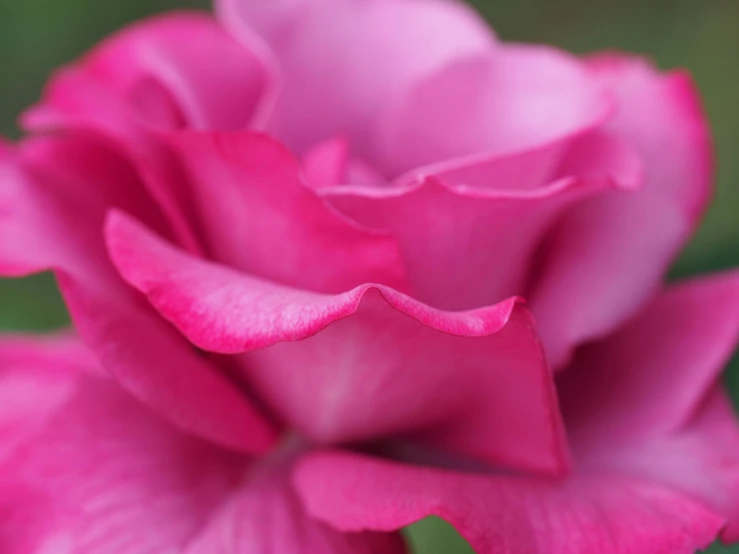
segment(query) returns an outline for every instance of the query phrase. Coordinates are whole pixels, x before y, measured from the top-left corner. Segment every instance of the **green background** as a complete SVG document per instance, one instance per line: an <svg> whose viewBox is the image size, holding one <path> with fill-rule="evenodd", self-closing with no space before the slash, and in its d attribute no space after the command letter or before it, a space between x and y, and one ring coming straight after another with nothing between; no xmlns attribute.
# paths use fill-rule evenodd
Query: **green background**
<svg viewBox="0 0 739 554"><path fill-rule="evenodd" d="M491 22L499 34L507 40L546 42L577 52L617 49L650 55L661 68L686 67L691 71L703 93L707 110L713 126L719 163L718 183L715 201L699 232L673 270L673 276L678 277L739 265L739 86L739 0L479 0L473 3ZM98 0L0 0L0 134L13 137L19 136L14 121L19 111L37 99L44 82L53 68L74 58L99 39L120 26L144 15L179 7L209 7L207 0L127 0L123 2L102 2ZM14 330L39 330L52 328L66 323L66 315L51 278L45 275L23 280L0 282L0 328ZM415 526L410 535L417 552L424 554L450 554L470 552L463 542L446 524L429 520ZM739 368L736 363L726 373L734 398L739 399ZM739 552L739 548L715 548L711 552Z"/></svg>

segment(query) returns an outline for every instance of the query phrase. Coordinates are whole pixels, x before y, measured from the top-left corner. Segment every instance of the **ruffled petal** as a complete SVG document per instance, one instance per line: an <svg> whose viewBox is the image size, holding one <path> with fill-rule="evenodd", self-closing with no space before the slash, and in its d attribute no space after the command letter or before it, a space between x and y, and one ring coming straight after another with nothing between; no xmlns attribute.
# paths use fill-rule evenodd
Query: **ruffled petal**
<svg viewBox="0 0 739 554"><path fill-rule="evenodd" d="M264 135L248 132L226 134L185 132L172 135L170 139L194 184L195 204L199 212L202 234L210 257L229 266L283 283L322 292L343 292L361 283L375 282L403 287L403 266L393 237L362 230L330 209L302 180L299 162L276 141Z"/></svg>
<svg viewBox="0 0 739 554"><path fill-rule="evenodd" d="M612 340L588 348L569 370L560 376L560 390L574 449L575 467L573 474L560 481L493 475L470 475L333 452L315 454L300 464L296 476L297 487L310 512L343 530L392 530L433 514L452 523L478 552L500 554L517 553L692 553L707 546L719 536L726 541L739 540L739 425L728 400L717 381L719 370L730 354L739 333L736 272L679 286L659 297L649 309ZM352 490L350 502L336 503L337 490Z"/></svg>
<svg viewBox="0 0 739 554"><path fill-rule="evenodd" d="M592 199L572 210L555 233L541 265L540 280L529 297L550 359L556 367L566 361L574 345L603 336L636 312L659 284L668 266L694 230L708 198L712 173L710 136L697 94L689 77L680 72L662 75L643 61L616 56L608 56L590 61L592 72L617 97L620 107L614 120L604 130L633 146L643 160L646 180L642 192L629 196L612 194Z"/></svg>
<svg viewBox="0 0 739 554"><path fill-rule="evenodd" d="M526 293L536 255L547 233L566 208L580 205L585 198L598 195L615 188L632 190L639 185L640 165L626 146L604 135L593 135L572 146L572 150L560 163L561 177L545 187L517 190L515 181L521 161L518 155L498 157L463 168L450 169L406 186L390 187L337 187L321 190L321 194L332 205L364 226L393 233L400 245L413 295L431 305L446 309L470 309L499 302L509 296Z"/></svg>
<svg viewBox="0 0 739 554"><path fill-rule="evenodd" d="M441 517L453 525L478 554L617 554L693 554L713 543L724 523L722 516L689 497L650 481L610 474L577 475L560 482L520 477L474 475L384 461L355 454L330 452L314 454L301 461L295 476L296 485L309 513L343 531L377 530L386 531L398 529L431 515Z"/></svg>
<svg viewBox="0 0 739 554"><path fill-rule="evenodd" d="M423 76L453 60L472 53L488 51L494 47L495 39L483 20L462 3L439 0L400 0L293 2L280 1L263 5L249 0L219 2L217 7L224 24L238 35L256 30L264 34L271 46L282 74L282 88L272 117L266 127L299 154L314 144L338 135L348 137L362 157L366 154L367 141L376 118L384 105Z"/></svg>
<svg viewBox="0 0 739 554"><path fill-rule="evenodd" d="M492 307L469 312L450 313L433 309L382 285L365 285L334 297L285 287L200 260L172 247L123 214L113 214L108 223L108 244L112 258L126 280L145 294L156 308L201 349L223 353L251 352L243 358L247 378L270 407L307 436L320 441L356 441L403 434L432 446L440 446L516 468L563 473L568 461L550 374L539 349L532 322L514 299Z"/></svg>
<svg viewBox="0 0 739 554"><path fill-rule="evenodd" d="M384 113L378 129L376 159L387 175L395 176L409 172L438 173L445 164L465 165L464 158L483 155L493 157L536 149L528 158L524 171L540 175L540 186L554 169L573 138L603 123L612 111L612 103L598 82L576 58L549 47L517 45L505 45L488 54L456 60L410 89ZM515 188L531 188L524 178L524 183L514 183ZM499 185L495 180L487 186Z"/></svg>
<svg viewBox="0 0 739 554"><path fill-rule="evenodd" d="M269 447L275 437L274 429L212 362L201 355L122 281L109 263L102 238L103 215L109 206L118 206L156 224L162 219L137 184L130 166L101 146L75 137L64 139L47 139L25 144L19 152L8 151L0 163L3 182L0 215L0 235L13 239L0 241L0 272L16 276L49 269L54 270L73 319L82 337L100 359L104 367L138 398L187 430L238 450L259 451Z"/></svg>

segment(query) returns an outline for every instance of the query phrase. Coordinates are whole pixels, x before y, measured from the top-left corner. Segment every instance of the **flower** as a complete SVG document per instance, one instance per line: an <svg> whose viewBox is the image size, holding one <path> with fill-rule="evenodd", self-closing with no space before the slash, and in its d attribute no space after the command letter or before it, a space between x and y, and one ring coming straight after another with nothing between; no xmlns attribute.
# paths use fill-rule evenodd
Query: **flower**
<svg viewBox="0 0 739 554"><path fill-rule="evenodd" d="M90 390L51 402L41 428L73 413L71 428L89 430L78 446L123 443L131 467L145 466L134 507L116 503L104 517L146 517L136 507L165 502L173 535L124 518L120 530L101 521L101 512L70 512L67 505L32 506L19 515L32 526L51 521L80 552L91 529L124 553L156 539L154 550L184 551L202 529L206 548L230 552L279 544L284 529L250 531L255 519L272 518L304 533L304 542L280 547L386 552L400 544L391 532L432 513L447 518L480 553L692 552L716 539L737 540L736 471L739 453L736 421L717 384L717 374L737 341L739 280L734 272L665 289L663 272L692 232L707 201L711 176L710 137L691 80L681 72L663 75L641 60L614 54L581 60L549 47L503 43L464 5L444 0L273 0L268 2L216 1L217 20L203 14L176 13L144 21L114 35L52 79L41 102L21 118L31 137L0 149L0 234L0 271L8 276L53 269L80 336L110 379L71 374L62 388ZM21 487L25 456L53 457L56 443L34 430L11 442L10 462L3 469L11 509L19 496L52 497L64 484L34 477ZM103 458L97 468L106 487L131 487L117 461ZM51 476L79 470L100 456L61 457ZM287 456L274 453L284 434L298 434L304 446ZM209 489L205 500L178 482L180 472ZM354 546L341 534L374 530ZM36 345L21 347L32 374ZM43 365L66 364L55 353ZM45 370L28 397L49 378ZM124 399L118 384L142 404ZM81 486L69 479L70 499ZM214 475L228 478L209 488ZM97 422L121 421L114 429Z"/></svg>

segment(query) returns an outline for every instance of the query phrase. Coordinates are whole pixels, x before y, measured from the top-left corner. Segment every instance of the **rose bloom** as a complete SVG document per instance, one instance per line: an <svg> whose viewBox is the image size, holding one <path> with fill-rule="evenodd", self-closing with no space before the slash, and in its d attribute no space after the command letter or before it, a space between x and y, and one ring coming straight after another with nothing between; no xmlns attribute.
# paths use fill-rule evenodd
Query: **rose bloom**
<svg viewBox="0 0 739 554"><path fill-rule="evenodd" d="M53 269L79 335L5 338L0 344L0 551L9 554L266 554L397 554L407 550L398 530L429 515L443 517L481 554L690 554L718 540L739 541L739 427L719 378L739 335L739 272L665 286L664 272L694 229L711 193L710 135L690 78L681 72L662 74L642 60L613 53L581 60L551 47L501 43L469 8L447 0L219 0L214 15L176 12L138 23L109 38L52 78L40 102L21 117L29 137L0 148L0 271L9 277Z"/></svg>

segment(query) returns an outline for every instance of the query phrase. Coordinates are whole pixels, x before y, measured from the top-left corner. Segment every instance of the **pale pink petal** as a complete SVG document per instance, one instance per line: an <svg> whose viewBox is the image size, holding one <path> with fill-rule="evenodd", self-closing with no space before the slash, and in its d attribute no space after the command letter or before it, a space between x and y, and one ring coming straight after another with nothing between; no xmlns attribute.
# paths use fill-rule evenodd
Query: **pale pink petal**
<svg viewBox="0 0 739 554"><path fill-rule="evenodd" d="M207 524L190 543L183 554L402 554L407 552L400 534L372 533L343 533L307 515L290 482L287 464L283 463L271 468L255 469L212 516Z"/></svg>
<svg viewBox="0 0 739 554"><path fill-rule="evenodd" d="M379 460L356 454L329 452L308 456L297 468L295 483L309 513L343 531L396 530L432 514L451 523L479 554L691 554L711 544L725 523L722 517L688 496L647 480L608 474L575 475L562 481L540 480L525 477L467 474Z"/></svg>
<svg viewBox="0 0 739 554"><path fill-rule="evenodd" d="M391 187L340 187L321 190L321 194L334 206L363 225L374 229L391 231L400 244L412 293L427 304L446 309L469 309L498 302L509 296L526 293L535 256L548 231L567 207L581 205L584 198L600 194L613 188L632 189L638 185L639 164L624 145L607 137L595 135L573 145L571 153L560 161L562 173L553 173L558 178L547 186L515 191L516 164L522 162L516 154L514 164L506 157L497 157L469 167L453 169L405 186Z"/></svg>
<svg viewBox="0 0 739 554"><path fill-rule="evenodd" d="M513 300L475 311L452 313L432 309L383 285L365 285L334 297L286 287L200 260L172 247L123 214L113 214L108 223L108 242L112 258L126 280L146 294L155 307L201 349L223 353L251 352L242 359L250 382L270 407L307 436L320 441L356 441L406 433L419 442L449 448L517 468L551 472L563 472L568 461L549 370L544 363L529 315Z"/></svg>
<svg viewBox="0 0 739 554"><path fill-rule="evenodd" d="M376 158L386 174L393 176L449 160L483 154L494 157L538 148L537 157L527 163L539 165L543 185L547 170L552 171L573 138L603 123L612 111L612 104L597 81L577 59L552 48L536 46L505 45L488 54L458 59L410 89L384 113L378 129ZM438 171L420 169L426 173ZM527 188L516 184L514 188Z"/></svg>
<svg viewBox="0 0 739 554"><path fill-rule="evenodd" d="M343 292L364 282L377 282L403 287L404 276L396 242L389 236L362 230L330 209L301 179L301 169L297 160L277 142L267 136L249 132L227 134L186 132L172 135L171 140L194 183L194 201L199 211L202 235L211 258L233 267L279 282L322 292Z"/></svg>
<svg viewBox="0 0 739 554"><path fill-rule="evenodd" d="M249 0L214 0L214 8L219 19L225 27L229 29L237 36L242 36L245 32L249 34L256 32L270 42L279 41L285 34L290 32L292 26L299 24L302 14L312 5L323 2L336 4L347 0L271 0L267 2L260 2Z"/></svg>
<svg viewBox="0 0 739 554"><path fill-rule="evenodd" d="M374 0L367 1L331 1L303 3L300 15L289 21L289 28L271 37L271 45L283 77L281 93L267 128L300 154L314 144L338 135L344 135L355 145L360 156L364 157L373 124L384 105L425 75L460 57L494 49L495 39L483 20L463 3L444 0ZM238 4L224 2L222 14L228 27L248 28L253 15L255 25L260 26L257 8L246 6L253 3L245 0ZM289 6L283 1L277 7Z"/></svg>
<svg viewBox="0 0 739 554"><path fill-rule="evenodd" d="M0 549L7 554L160 554L164 552L180 552L226 496L247 465L245 461L179 432L119 389L113 381L71 371L63 375L53 373L50 366L47 371L32 371L26 378L36 386L24 392L40 402L49 395L43 390L48 383L53 387L64 377L68 388L63 401L56 403L46 416L44 425L0 463L0 523ZM2 380L0 388L9 384Z"/></svg>
<svg viewBox="0 0 739 554"><path fill-rule="evenodd" d="M261 450L268 447L274 438L274 431L214 363L201 355L122 281L109 263L102 238L103 214L108 207L116 206L129 210L157 226L162 219L133 179L131 167L100 146L70 135L68 139L44 139L24 145L20 152L8 152L0 162L3 186L1 191L0 236L13 239L0 241L0 273L17 276L48 269L55 271L73 319L82 337L101 360L103 366L137 397L184 428L220 443L242 450Z"/></svg>
<svg viewBox="0 0 739 554"><path fill-rule="evenodd" d="M646 180L644 190L632 196L612 194L593 199L573 209L554 236L540 270L541 279L529 297L552 363L557 366L566 361L573 345L602 336L633 314L655 289L672 260L693 231L707 200L711 178L711 148L707 125L691 80L683 73L659 74L643 61L615 56L591 61L592 71L616 96L621 108L605 130L635 147L644 161Z"/></svg>

